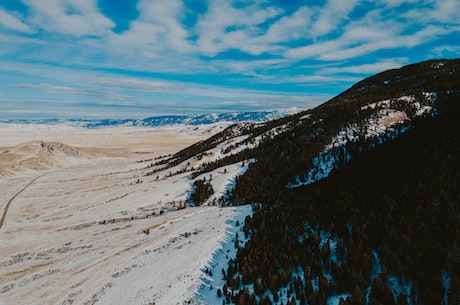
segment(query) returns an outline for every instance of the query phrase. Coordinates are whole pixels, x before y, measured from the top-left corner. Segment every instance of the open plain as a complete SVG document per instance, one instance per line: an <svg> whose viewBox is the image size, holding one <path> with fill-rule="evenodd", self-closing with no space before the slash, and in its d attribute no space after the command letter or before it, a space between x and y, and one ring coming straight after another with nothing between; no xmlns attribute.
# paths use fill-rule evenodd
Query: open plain
<svg viewBox="0 0 460 305"><path fill-rule="evenodd" d="M180 304L193 299L199 285L203 269L226 238L231 221L242 211L237 208L220 208L216 206L190 207L183 209L192 184L188 173L172 175L168 172L159 170L155 175L145 175L162 156L173 153L220 130L224 126L152 128L105 128L92 130L76 127L13 125L0 125L0 304ZM230 184L241 168L236 167L217 180ZM215 187L224 191L226 185Z"/></svg>

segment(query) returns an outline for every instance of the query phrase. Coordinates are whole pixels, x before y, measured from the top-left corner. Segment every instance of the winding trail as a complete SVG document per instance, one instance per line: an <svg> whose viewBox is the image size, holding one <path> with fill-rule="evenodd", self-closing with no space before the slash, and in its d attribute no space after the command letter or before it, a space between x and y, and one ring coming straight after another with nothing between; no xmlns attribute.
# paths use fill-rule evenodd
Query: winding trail
<svg viewBox="0 0 460 305"><path fill-rule="evenodd" d="M39 178L42 176L38 176L33 179L26 185L13 196L7 203L3 211L3 213L0 220L0 229L2 228L6 219L7 213L12 202L23 192Z"/></svg>

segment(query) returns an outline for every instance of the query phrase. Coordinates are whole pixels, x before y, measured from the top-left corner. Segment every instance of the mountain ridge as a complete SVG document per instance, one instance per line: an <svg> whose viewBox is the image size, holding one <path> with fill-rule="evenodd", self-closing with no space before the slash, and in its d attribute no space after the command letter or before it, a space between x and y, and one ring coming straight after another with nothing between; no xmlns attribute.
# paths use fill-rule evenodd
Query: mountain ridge
<svg viewBox="0 0 460 305"><path fill-rule="evenodd" d="M212 113L192 115L163 115L147 117L143 119L80 119L76 118L64 119L6 119L0 120L0 123L7 124L30 124L51 125L68 124L82 127L90 129L106 127L128 126L131 127L158 127L176 125L189 125L193 126L202 125L207 125L222 122L228 122L232 123L243 122L264 122L288 116L301 111L299 108L293 107L294 108L281 109L269 111L257 111L235 112Z"/></svg>
<svg viewBox="0 0 460 305"><path fill-rule="evenodd" d="M229 264L227 286L234 289L233 303L263 304L326 304L333 298L341 304L454 304L460 295L458 255L459 218L458 189L451 181L459 181L459 153L458 124L454 123L459 114L460 86L460 60L440 60L420 63L378 74L363 81L317 108L303 114L309 116L310 124L299 124L263 144L253 156L257 160L237 182L230 199L236 204L250 202L256 205L255 213L244 225L249 242L239 249L235 260ZM370 135L368 126L379 127L382 117L387 123L390 116L395 121ZM374 160L363 164L359 175L357 161L369 159ZM286 188L294 177L301 182L294 187ZM400 76L396 85L392 88L390 76ZM300 121L300 114L290 122ZM406 154L397 154L398 150L405 150ZM359 181L361 175L368 178ZM380 169L372 172L373 167Z"/></svg>
<svg viewBox="0 0 460 305"><path fill-rule="evenodd" d="M333 300L335 304L454 304L460 294L458 247L459 210L458 201L460 193L454 181L458 181L459 155L458 123L460 92L460 59L454 60L433 60L383 72L362 81L318 107L287 117L262 123L235 124L208 139L191 146L160 162L164 166L175 166L195 160L203 160L190 169L193 178L238 162L249 164L246 171L236 179L233 189L218 201L223 205L253 204L254 215L246 219L244 229L246 244L237 246L237 256L230 259L224 274L227 283L217 290L221 292L218 301L227 304L328 304ZM372 162L363 166L366 180L358 182L355 170L362 161L369 158L381 162L382 177L372 171ZM405 159L401 159L395 151L406 149ZM431 129L441 133L442 137L432 133ZM405 170L396 175L398 167ZM412 154L417 163L410 162ZM420 145L410 145L412 140Z"/></svg>

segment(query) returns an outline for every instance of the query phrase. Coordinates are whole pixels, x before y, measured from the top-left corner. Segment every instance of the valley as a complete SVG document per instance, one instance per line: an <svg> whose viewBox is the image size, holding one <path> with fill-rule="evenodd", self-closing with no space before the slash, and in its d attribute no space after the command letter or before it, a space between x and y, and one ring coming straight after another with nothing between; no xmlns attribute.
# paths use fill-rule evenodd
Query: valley
<svg viewBox="0 0 460 305"><path fill-rule="evenodd" d="M160 170L153 176L145 176L153 161L164 155L173 153L207 136L210 128L221 128L216 125L205 130L145 129L92 130L74 129L70 131L33 131L7 130L2 135L3 155L0 159L4 175L0 179L0 210L1 214L0 233L0 304L41 304L180 304L194 297L203 275L203 269L226 238L230 222L239 215L244 218L250 211L246 208L221 208L217 206L184 207L191 188L189 173L170 176L168 172ZM240 168L229 168L222 179L216 175L217 187L223 193Z"/></svg>

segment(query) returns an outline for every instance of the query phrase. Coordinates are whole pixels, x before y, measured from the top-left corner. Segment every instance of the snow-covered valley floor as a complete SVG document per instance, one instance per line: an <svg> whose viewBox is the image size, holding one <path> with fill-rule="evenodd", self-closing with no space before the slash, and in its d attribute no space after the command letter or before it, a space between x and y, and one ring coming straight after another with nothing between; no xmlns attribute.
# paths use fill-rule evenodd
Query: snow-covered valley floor
<svg viewBox="0 0 460 305"><path fill-rule="evenodd" d="M38 168L20 168L23 163L14 159L20 170L0 177L0 216L5 215L0 231L0 304L181 304L194 300L205 276L203 272L229 235L235 218L242 219L250 212L250 207L224 208L212 206L177 208L186 198L192 184L188 173L172 175L161 171L152 176L146 176L148 162L141 162L162 153L173 152L209 135L206 131L198 130L190 133L181 140L180 136L174 137L174 131L168 130L164 137L143 131L139 134L132 130L110 139L111 133L96 136L66 132L59 135L45 131L32 136L26 131L27 141L48 135L52 140L87 149L100 142L98 149L112 152L86 155L82 157L62 153L47 162L45 170L39 167L45 155L34 161ZM220 184L231 184L232 172L226 170L224 178L215 177ZM4 155L12 158L15 152L0 141ZM4 132L17 142L21 143L19 134L12 135L10 131ZM10 161L1 159L3 166L8 166ZM130 139L130 145L124 146L125 139ZM234 166L236 175L240 167ZM225 185L215 188L225 190ZM57 161L56 167L49 165Z"/></svg>

